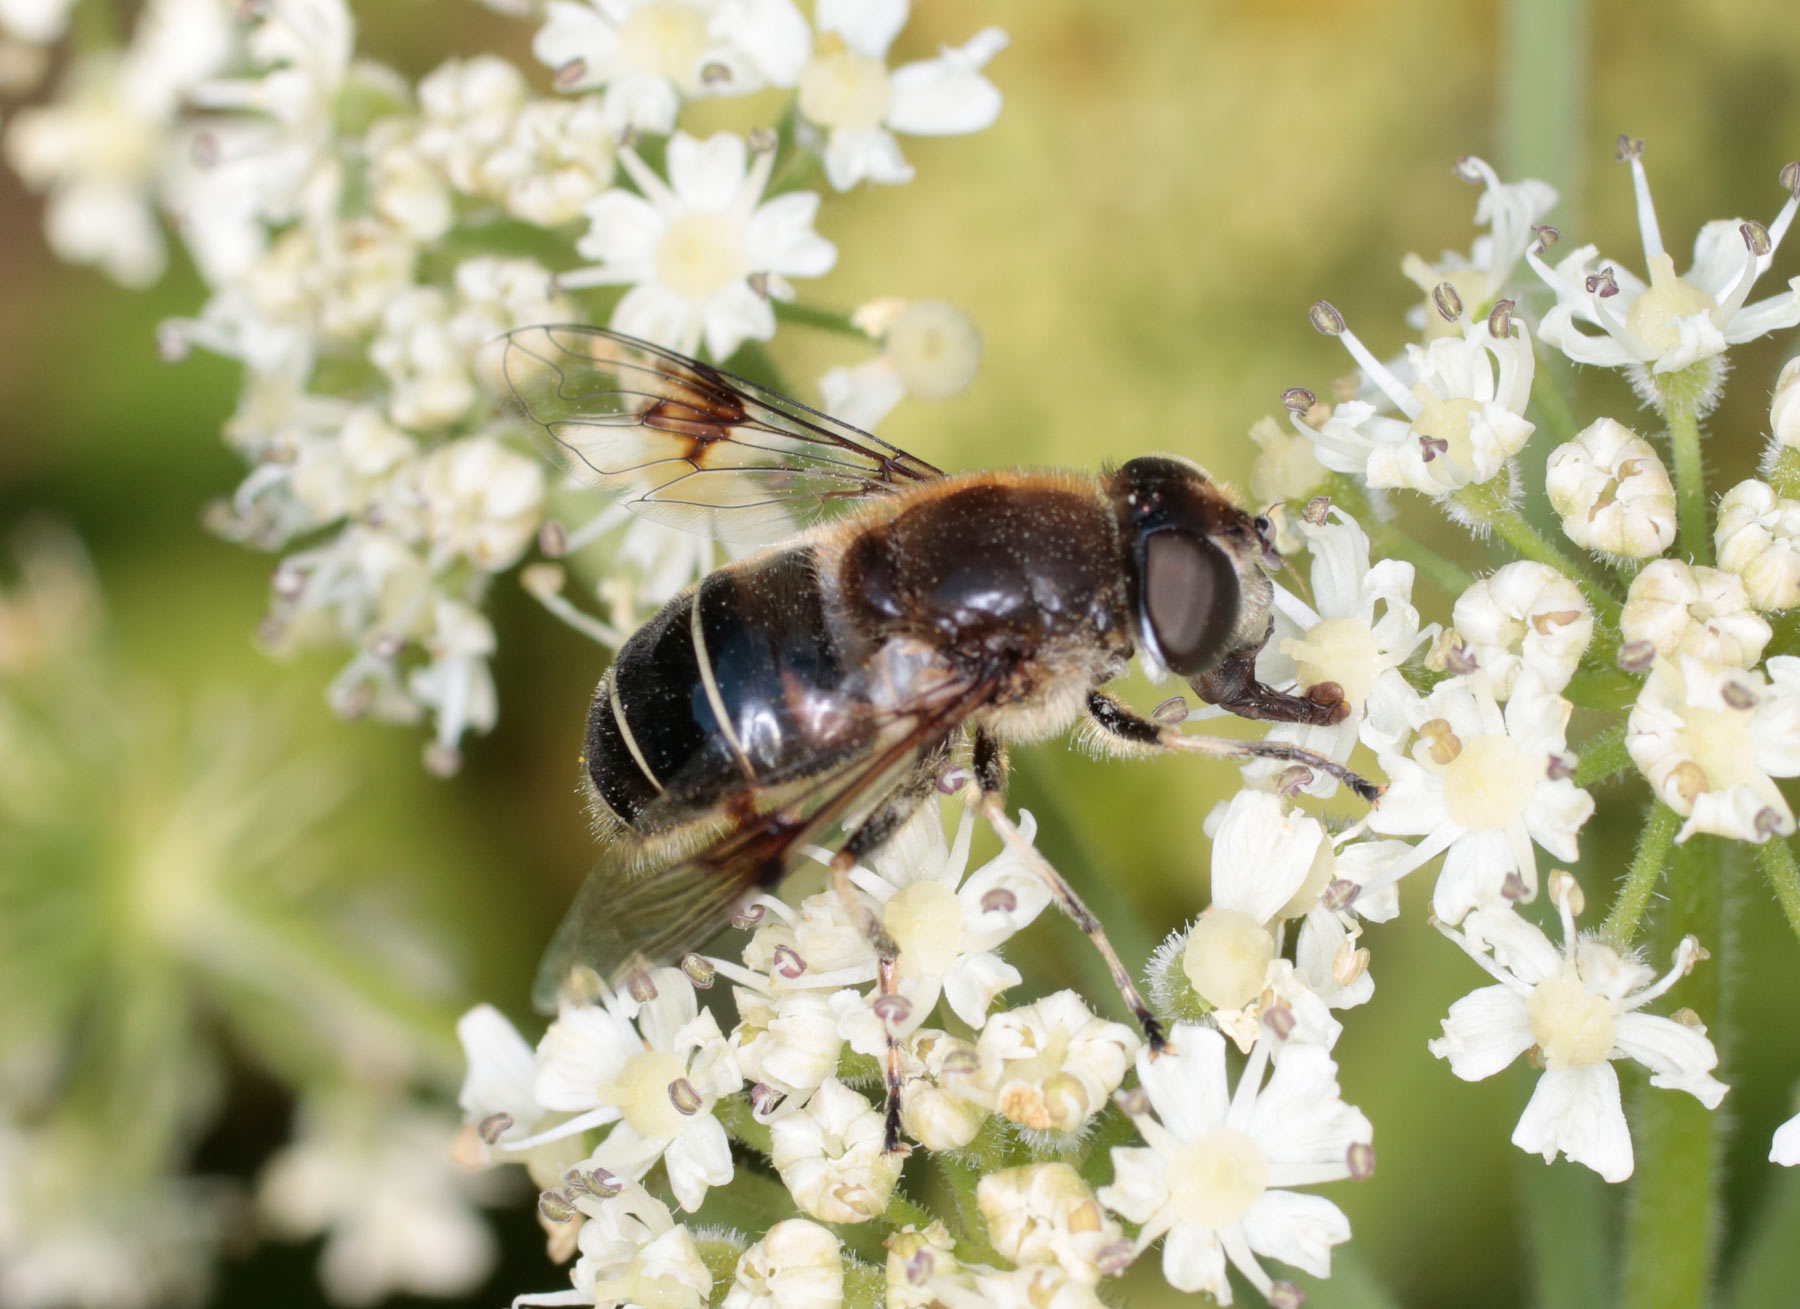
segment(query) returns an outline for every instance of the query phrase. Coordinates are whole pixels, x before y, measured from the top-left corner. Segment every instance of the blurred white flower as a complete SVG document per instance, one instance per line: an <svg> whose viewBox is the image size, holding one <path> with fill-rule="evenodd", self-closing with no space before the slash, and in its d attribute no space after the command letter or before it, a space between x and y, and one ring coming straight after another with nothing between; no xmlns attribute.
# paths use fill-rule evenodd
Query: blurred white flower
<svg viewBox="0 0 1800 1309"><path fill-rule="evenodd" d="M537 535L544 495L543 469L539 460L515 453L491 438L473 436L440 447L419 463L417 482L431 549L430 564L435 571L462 557L485 572L499 572L515 563Z"/></svg>
<svg viewBox="0 0 1800 1309"><path fill-rule="evenodd" d="M1768 622L1752 608L1744 583L1735 573L1673 559L1657 559L1646 566L1631 582L1620 618L1620 634L1627 643L1645 642L1664 658L1691 655L1708 664L1746 668L1757 662L1773 632Z"/></svg>
<svg viewBox="0 0 1800 1309"><path fill-rule="evenodd" d="M1506 700L1523 668L1534 669L1546 690L1559 693L1567 686L1592 638L1593 620L1587 601L1576 584L1551 566L1531 561L1515 561L1476 582L1456 598L1453 610L1453 629L1463 641L1463 650L1486 675L1497 700Z"/></svg>
<svg viewBox="0 0 1800 1309"><path fill-rule="evenodd" d="M65 33L69 14L77 0L0 0L0 27L18 39L42 45L46 45L59 39Z"/></svg>
<svg viewBox="0 0 1800 1309"><path fill-rule="evenodd" d="M1782 1124L1773 1134L1769 1161L1785 1166L1800 1165L1800 1114Z"/></svg>
<svg viewBox="0 0 1800 1309"><path fill-rule="evenodd" d="M866 1099L833 1078L824 1081L803 1110L780 1118L772 1126L771 1161L802 1212L825 1223L861 1223L880 1216L886 1208L904 1161L903 1154L884 1151L884 1114Z"/></svg>
<svg viewBox="0 0 1800 1309"><path fill-rule="evenodd" d="M1252 495L1258 504L1267 505L1308 499L1323 487L1330 472L1319 460L1312 440L1286 428L1274 417L1265 415L1253 424L1248 434L1260 451L1253 465L1250 480Z"/></svg>
<svg viewBox="0 0 1800 1309"><path fill-rule="evenodd" d="M1678 660L1657 660L1629 714L1626 748L1659 797L1686 820L1676 839L1682 843L1697 831L1760 843L1795 831L1793 812L1772 778L1800 775L1800 657L1772 656L1763 670L1720 667L1686 654Z"/></svg>
<svg viewBox="0 0 1800 1309"><path fill-rule="evenodd" d="M1340 1100L1335 1065L1324 1049L1299 1046L1276 1064L1267 1082L1269 1044L1257 1043L1233 1093L1227 1082L1224 1039L1215 1031L1182 1023L1171 1032L1169 1049L1159 1056L1140 1051L1136 1068L1150 1111L1132 1110L1132 1118L1148 1148L1113 1147L1114 1183L1100 1189L1099 1200L1128 1221L1141 1225L1136 1247L1140 1251L1163 1239L1163 1275L1176 1290L1209 1293L1220 1305L1233 1303L1226 1259L1268 1299L1278 1287L1256 1256L1279 1259L1320 1278L1330 1273L1330 1247L1350 1238L1349 1222L1335 1204L1285 1188L1369 1174L1373 1166L1372 1129L1364 1114Z"/></svg>
<svg viewBox="0 0 1800 1309"><path fill-rule="evenodd" d="M1780 497L1767 483L1747 479L1728 490L1718 505L1714 539L1720 567L1740 577L1751 604L1764 612L1788 609L1800 605L1800 501Z"/></svg>
<svg viewBox="0 0 1800 1309"><path fill-rule="evenodd" d="M923 135L963 134L986 129L999 117L1002 95L979 71L1009 43L1005 33L994 27L985 28L959 48L944 48L938 58L906 64L890 72L886 64L888 49L908 18L911 0L819 0L815 16L821 37L798 81L798 110L805 118L827 132L823 155L827 176L836 190L846 191L864 179L880 183L905 183L914 175L892 133Z"/></svg>
<svg viewBox="0 0 1800 1309"><path fill-rule="evenodd" d="M1670 972L1658 980L1653 970L1600 940L1578 936L1573 920L1573 879L1559 872L1551 891L1562 921L1563 944L1559 950L1542 931L1506 906L1477 909L1465 918L1462 930L1442 929L1497 981L1454 1002L1443 1024L1443 1036L1430 1042L1431 1053L1448 1060L1456 1076L1473 1082L1493 1075L1531 1048L1540 1052L1544 1071L1512 1138L1514 1144L1549 1161L1559 1152L1615 1183L1630 1176L1635 1162L1612 1059L1632 1058L1650 1070L1652 1086L1688 1091L1709 1108L1716 1108L1728 1088L1710 1075L1718 1057L1701 1026L1634 1012L1671 988L1704 955L1694 937L1683 939Z"/></svg>
<svg viewBox="0 0 1800 1309"><path fill-rule="evenodd" d="M1476 239L1467 256L1446 250L1435 263L1428 263L1415 253L1402 259L1402 272L1422 290L1429 302L1416 313L1428 337L1449 336L1460 329L1434 310L1429 300L1440 285L1448 282L1473 319L1485 317L1493 304L1509 290L1514 271L1535 237L1534 228L1557 202L1558 192L1545 182L1531 178L1510 184L1501 183L1494 169L1479 157L1467 156L1457 161L1454 172L1465 181L1482 183L1483 189L1473 221L1490 228L1489 233Z"/></svg>
<svg viewBox="0 0 1800 1309"><path fill-rule="evenodd" d="M1545 476L1546 494L1559 515L1565 535L1576 545L1626 559L1643 559L1658 555L1673 543L1677 528L1675 492L1667 470L1651 444L1612 418L1601 418L1550 453Z"/></svg>
<svg viewBox="0 0 1800 1309"><path fill-rule="evenodd" d="M1579 363L1626 368L1653 375L1667 374L1719 356L1729 347L1800 322L1800 278L1784 291L1752 304L1745 304L1755 282L1771 266L1775 252L1794 217L1797 198L1791 195L1768 228L1734 219L1705 223L1696 240L1690 271L1679 277L1663 244L1642 159L1642 143L1620 137L1621 158L1629 163L1634 182L1640 231L1649 284L1610 259L1598 259L1595 245L1581 246L1550 268L1534 249L1526 256L1558 299L1540 325L1539 336ZM1599 336L1581 329L1579 322L1599 329Z"/></svg>
<svg viewBox="0 0 1800 1309"><path fill-rule="evenodd" d="M489 662L497 645L492 626L478 610L438 594L432 601L432 627L424 642L431 661L423 667L413 669L407 680L407 691L416 704L435 711L436 737L426 752L427 763L441 775L455 772L460 763L460 738L468 731L489 732L497 719L497 697Z"/></svg>
<svg viewBox="0 0 1800 1309"><path fill-rule="evenodd" d="M628 1305L670 1309L705 1309L714 1282L688 1227L674 1223L668 1207L635 1183L624 1183L617 1194L603 1199L585 1195L576 1203L585 1219L576 1238L580 1255L570 1273L571 1290L516 1296L513 1305L563 1306L582 1303L612 1309Z"/></svg>
<svg viewBox="0 0 1800 1309"><path fill-rule="evenodd" d="M471 1291L489 1273L498 1252L493 1236L470 1202L478 1192L474 1175L458 1173L445 1148L455 1128L446 1116L406 1106L376 1116L367 1105L347 1101L304 1104L293 1142L266 1164L258 1183L258 1208L272 1231L291 1240L326 1234L319 1275L331 1300L344 1305L370 1305L397 1292L450 1297Z"/></svg>
<svg viewBox="0 0 1800 1309"><path fill-rule="evenodd" d="M980 1058L973 1043L928 1027L912 1033L903 1047L902 1125L909 1135L929 1150L958 1150L970 1144L989 1117L988 1109L960 1092L964 1080L980 1068Z"/></svg>
<svg viewBox="0 0 1800 1309"><path fill-rule="evenodd" d="M723 132L703 141L677 131L667 146L668 182L654 174L629 147L619 151L619 160L642 194L612 189L588 205L589 232L577 242L577 251L599 265L562 274L559 283L570 288L610 285L631 286L609 320L615 329L691 353L702 344L714 359L726 360L745 339L770 340L776 327L770 299L792 299L791 277L818 277L836 262L836 248L812 229L820 197L813 192L791 192L763 201L774 152L760 149L749 160L744 138Z"/></svg>
<svg viewBox="0 0 1800 1309"><path fill-rule="evenodd" d="M1780 373L1771 399L1770 414L1771 434L1775 447L1800 448L1800 356L1785 363Z"/></svg>
<svg viewBox="0 0 1800 1309"><path fill-rule="evenodd" d="M1318 460L1333 471L1355 474L1374 488L1408 488L1435 497L1493 479L1524 446L1535 427L1524 417L1534 373L1531 339L1522 322L1508 317L1509 333L1496 338L1487 319L1467 323L1459 335L1405 348L1413 381L1403 381L1368 350L1328 305L1315 306L1315 322L1338 338L1401 416L1385 416L1369 401L1353 400L1338 403L1316 431L1294 415L1295 429L1315 443Z"/></svg>
<svg viewBox="0 0 1800 1309"><path fill-rule="evenodd" d="M745 94L767 85L792 86L807 58L810 35L805 19L788 0L549 0L546 22L533 40L533 54L556 71L557 89L569 91L605 86L605 116L614 129L635 128L660 135L672 133L683 98Z"/></svg>
<svg viewBox="0 0 1800 1309"><path fill-rule="evenodd" d="M831 415L865 430L872 430L900 400L908 395L928 401L946 400L965 391L974 379L981 359L981 338L968 314L945 300L906 301L894 298L864 304L851 317L864 332L882 342L882 352L874 359L854 366L833 368L819 380L824 407Z"/></svg>

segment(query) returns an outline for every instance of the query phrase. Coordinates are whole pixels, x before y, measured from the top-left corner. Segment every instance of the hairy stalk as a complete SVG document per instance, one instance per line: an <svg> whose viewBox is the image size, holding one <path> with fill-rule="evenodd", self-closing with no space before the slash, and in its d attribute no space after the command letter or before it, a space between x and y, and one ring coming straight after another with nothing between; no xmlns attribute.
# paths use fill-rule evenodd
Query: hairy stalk
<svg viewBox="0 0 1800 1309"><path fill-rule="evenodd" d="M1722 1222L1718 1191L1721 1175L1720 1116L1689 1096L1639 1083L1632 1129L1637 1165L1626 1221L1622 1303L1645 1309L1686 1309L1708 1303ZM1731 950L1730 890L1725 883L1743 863L1732 845L1702 836L1678 852L1670 878L1667 910L1657 916L1651 935L1651 962L1664 967L1682 935L1693 933L1708 943L1715 957L1677 985L1672 995L1705 1016L1718 1046L1727 1046L1730 1017L1724 993Z"/></svg>
<svg viewBox="0 0 1800 1309"><path fill-rule="evenodd" d="M1621 606L1608 581L1565 552L1528 522L1508 501L1502 476L1484 484L1471 484L1455 494L1456 503L1474 520L1512 547L1523 557L1555 568L1580 586L1602 627L1595 636L1596 646L1612 639L1607 629L1617 630Z"/></svg>
<svg viewBox="0 0 1800 1309"><path fill-rule="evenodd" d="M771 302L777 321L845 335L866 343L872 339L847 314L792 302L775 300Z"/></svg>
<svg viewBox="0 0 1800 1309"><path fill-rule="evenodd" d="M1602 929L1603 935L1622 949L1630 946L1664 869L1680 819L1665 803L1655 800L1647 812L1633 859Z"/></svg>
<svg viewBox="0 0 1800 1309"><path fill-rule="evenodd" d="M1576 785L1585 789L1610 780L1626 772L1632 765L1625 744L1627 722L1621 720L1605 728L1581 743L1577 748L1578 761L1574 779Z"/></svg>
<svg viewBox="0 0 1800 1309"><path fill-rule="evenodd" d="M1758 848L1758 859L1763 872L1792 930L1800 938L1800 870L1790 844L1778 838L1773 838Z"/></svg>
<svg viewBox="0 0 1800 1309"><path fill-rule="evenodd" d="M993 1264L1000 1261L987 1236L986 1224L978 1205L977 1190L983 1171L947 1153L940 1153L933 1156L949 1190L958 1221L957 1254L967 1261Z"/></svg>
<svg viewBox="0 0 1800 1309"><path fill-rule="evenodd" d="M1698 418L1691 405L1670 404L1666 411L1673 458L1674 479L1677 492L1677 511L1680 550L1696 563L1709 565L1712 561L1712 541L1707 526L1707 496Z"/></svg>

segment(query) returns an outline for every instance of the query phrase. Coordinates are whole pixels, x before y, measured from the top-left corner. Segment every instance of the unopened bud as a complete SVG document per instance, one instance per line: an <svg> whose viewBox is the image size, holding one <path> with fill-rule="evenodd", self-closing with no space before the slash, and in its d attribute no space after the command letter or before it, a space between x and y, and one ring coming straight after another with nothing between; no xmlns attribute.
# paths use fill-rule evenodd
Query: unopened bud
<svg viewBox="0 0 1800 1309"><path fill-rule="evenodd" d="M1456 322L1463 314L1463 304L1454 286L1449 281L1442 281L1434 287L1431 297L1434 306L1439 315L1447 322Z"/></svg>
<svg viewBox="0 0 1800 1309"><path fill-rule="evenodd" d="M1342 334L1346 329L1346 323L1342 315L1329 301L1319 300L1309 308L1309 319L1314 329L1325 335L1334 336Z"/></svg>
<svg viewBox="0 0 1800 1309"><path fill-rule="evenodd" d="M1281 399L1283 406L1295 413L1304 414L1311 410L1317 402L1317 396L1305 387L1290 387L1282 393Z"/></svg>
<svg viewBox="0 0 1800 1309"><path fill-rule="evenodd" d="M378 632L367 643L367 650L376 658L386 661L394 660L405 647L405 638L393 632Z"/></svg>

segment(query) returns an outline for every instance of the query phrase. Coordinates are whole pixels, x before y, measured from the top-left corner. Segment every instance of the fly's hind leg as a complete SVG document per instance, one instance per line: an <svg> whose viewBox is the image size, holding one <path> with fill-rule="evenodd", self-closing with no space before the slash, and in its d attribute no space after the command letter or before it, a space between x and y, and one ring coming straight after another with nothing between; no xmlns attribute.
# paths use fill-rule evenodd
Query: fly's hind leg
<svg viewBox="0 0 1800 1309"><path fill-rule="evenodd" d="M1152 1013L1110 942L1099 919L1089 910L1074 890L1008 817L1005 808L1006 763L1003 749L987 732L976 732L973 760L978 810L1011 852L1046 885L1058 906L1067 914L1101 954L1116 986L1139 1023L1153 1054L1161 1052L1167 1044L1162 1022Z"/></svg>
<svg viewBox="0 0 1800 1309"><path fill-rule="evenodd" d="M886 1086L884 1149L887 1153L905 1152L900 1140L903 1072L899 1027L907 1017L908 1002L897 992L897 962L899 949L880 917L857 892L850 875L855 865L878 849L915 814L931 793L945 753L938 751L919 763L895 791L849 833L829 864L832 887L862 929L877 955L878 994L873 1005L883 1027L885 1045L884 1070Z"/></svg>
<svg viewBox="0 0 1800 1309"><path fill-rule="evenodd" d="M1232 759L1270 758L1299 764L1331 775L1352 789L1361 799L1374 804L1385 790L1339 763L1313 751L1281 742L1239 740L1187 733L1136 714L1110 696L1096 690L1088 696L1087 710L1101 733L1123 753L1161 750L1201 754Z"/></svg>

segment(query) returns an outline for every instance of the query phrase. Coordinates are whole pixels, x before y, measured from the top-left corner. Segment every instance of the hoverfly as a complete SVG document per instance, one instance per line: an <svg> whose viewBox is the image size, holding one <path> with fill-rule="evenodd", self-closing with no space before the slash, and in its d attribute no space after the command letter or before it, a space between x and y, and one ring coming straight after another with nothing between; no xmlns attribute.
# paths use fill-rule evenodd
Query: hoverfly
<svg viewBox="0 0 1800 1309"><path fill-rule="evenodd" d="M755 894L772 890L813 846L831 845L830 878L875 945L883 990L892 991L897 948L851 887L850 873L925 804L965 737L970 739L972 803L1097 947L1155 1051L1164 1036L1094 915L1006 815L1006 746L1058 736L1084 716L1116 752L1188 751L1223 757L1275 757L1331 772L1372 802L1380 791L1335 762L1291 745L1194 736L1133 712L1103 690L1137 654L1186 679L1202 698L1246 718L1328 725L1348 714L1341 687L1325 682L1296 695L1258 682L1253 662L1272 631L1269 523L1239 509L1198 467L1153 455L1097 475L1033 469L947 474L895 446L722 369L602 328L539 325L504 336L501 369L514 398L578 479L619 493L632 511L663 523L769 548L717 570L667 604L619 649L590 703L583 751L584 785L607 847L546 953L534 999L550 1009L579 968L616 983L649 964L672 962L707 941ZM888 1146L897 1146L899 1059L890 1036Z"/></svg>

